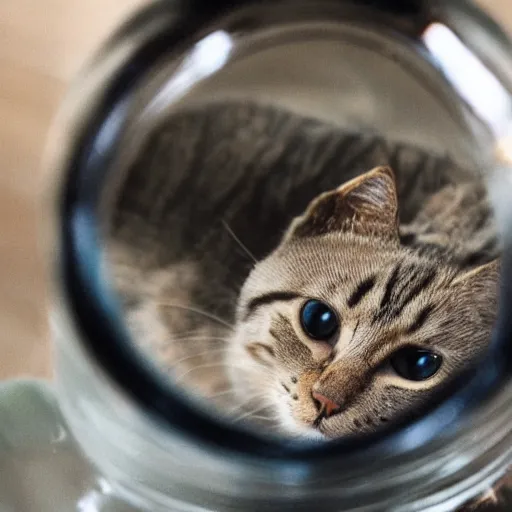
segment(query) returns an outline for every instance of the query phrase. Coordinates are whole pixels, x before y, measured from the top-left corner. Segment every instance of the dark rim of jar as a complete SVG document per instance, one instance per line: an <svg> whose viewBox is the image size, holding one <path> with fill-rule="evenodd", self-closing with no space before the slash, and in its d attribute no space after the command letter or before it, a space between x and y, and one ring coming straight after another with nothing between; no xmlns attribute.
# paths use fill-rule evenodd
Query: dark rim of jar
<svg viewBox="0 0 512 512"><path fill-rule="evenodd" d="M211 22L230 9L249 2L198 0L172 5L173 13L169 15L170 6L163 0L144 9L116 34L90 69L98 69L104 55L144 28L151 21L167 19L167 30L159 30L144 40L123 65L111 72L101 85L79 99L81 104L95 105L71 120L76 129L69 131L71 152L60 164L63 177L59 194L59 233L58 262L62 289L81 342L96 362L141 409L161 423L181 433L193 442L240 455L284 462L309 464L315 461L367 451L398 454L411 450L411 438L417 439L420 446L444 432L459 430L469 414L496 393L508 378L512 368L509 337L512 332L512 317L506 314L508 304L512 307L512 251L505 250L502 268L502 302L492 344L486 361L456 378L440 392L435 403L431 403L418 417L362 438L341 440L322 445L299 443L262 437L219 421L187 401L183 394L162 379L148 366L141 363L141 357L133 346L119 311L116 298L101 277L101 250L98 215L100 197L120 136L127 99L148 70L172 49L186 45L192 34L197 34ZM417 12L425 2L369 0L363 3L395 14L408 16ZM111 119L117 119L106 131L101 129Z"/></svg>

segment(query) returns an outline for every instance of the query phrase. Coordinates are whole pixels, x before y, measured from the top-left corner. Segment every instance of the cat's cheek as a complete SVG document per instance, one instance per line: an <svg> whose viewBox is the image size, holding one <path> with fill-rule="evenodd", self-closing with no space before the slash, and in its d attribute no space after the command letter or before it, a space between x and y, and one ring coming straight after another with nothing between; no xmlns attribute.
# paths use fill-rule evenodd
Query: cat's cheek
<svg viewBox="0 0 512 512"><path fill-rule="evenodd" d="M328 439L316 429L309 426L317 415L312 414L311 421L302 421L300 417L307 411L296 411L297 402L291 400L277 389L274 389L270 395L276 413L278 424L283 432L295 436L299 436L304 439L317 440L315 441Z"/></svg>
<svg viewBox="0 0 512 512"><path fill-rule="evenodd" d="M276 406L277 420L281 428L284 432L295 436L298 435L305 438L315 433L313 429L301 424L294 419L290 404L282 397L276 397Z"/></svg>
<svg viewBox="0 0 512 512"><path fill-rule="evenodd" d="M243 346L237 343L231 343L229 344L228 350L225 356L225 364L227 376L234 391L238 399L242 399L247 394L249 385L247 369L252 367L253 363Z"/></svg>

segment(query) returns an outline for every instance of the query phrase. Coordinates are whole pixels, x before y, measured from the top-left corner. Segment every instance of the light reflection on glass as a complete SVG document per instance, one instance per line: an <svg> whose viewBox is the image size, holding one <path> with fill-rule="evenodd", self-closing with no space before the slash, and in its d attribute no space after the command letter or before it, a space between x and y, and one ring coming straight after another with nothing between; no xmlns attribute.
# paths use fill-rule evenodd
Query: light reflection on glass
<svg viewBox="0 0 512 512"><path fill-rule="evenodd" d="M104 501L104 497L100 493L96 491L90 491L78 501L77 506L77 512L99 512L101 509Z"/></svg>
<svg viewBox="0 0 512 512"><path fill-rule="evenodd" d="M156 109L157 112L171 102L179 100L184 95L196 84L221 69L227 62L234 45L232 38L226 31L216 31L203 39L196 44L191 51L185 58L175 73L173 78L160 90L149 106L149 111Z"/></svg>
<svg viewBox="0 0 512 512"><path fill-rule="evenodd" d="M510 121L512 105L509 93L489 70L464 44L448 27L439 23L433 23L427 27L422 36L425 45L436 59L438 64L451 84L479 116L487 123L497 139L510 134Z"/></svg>
<svg viewBox="0 0 512 512"><path fill-rule="evenodd" d="M512 115L512 106L511 95L492 73L463 43L449 28L439 23L432 23L423 34L424 43L436 59L438 64L452 85L478 116L487 123L496 139L495 154L497 167L490 174L488 182L491 199L493 203L495 215L504 247L512 247L512 233L509 227L512 219L512 126L510 122Z"/></svg>

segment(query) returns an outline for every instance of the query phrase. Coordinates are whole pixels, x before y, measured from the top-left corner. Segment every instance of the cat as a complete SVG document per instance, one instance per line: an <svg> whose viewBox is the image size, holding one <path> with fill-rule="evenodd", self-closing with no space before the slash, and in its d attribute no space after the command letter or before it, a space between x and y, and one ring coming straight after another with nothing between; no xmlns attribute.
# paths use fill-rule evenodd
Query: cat
<svg viewBox="0 0 512 512"><path fill-rule="evenodd" d="M231 383L239 402L249 401L275 419L281 431L293 436L328 439L373 431L409 414L430 399L444 382L482 355L488 344L497 311L499 268L499 246L483 184L476 180L462 185L449 185L431 197L412 222L404 226L399 225L399 208L394 174L389 167L378 167L313 200L303 215L293 221L277 248L267 257L255 265L242 288L237 307L235 330L229 341L226 363Z"/></svg>
<svg viewBox="0 0 512 512"><path fill-rule="evenodd" d="M458 168L449 159L371 135L352 134L319 120L304 118L279 108L243 102L229 102L210 105L174 114L151 134L128 173L117 202L109 230L108 255L110 266L135 342L149 352L176 381L206 398L207 403L247 414L265 405L232 387L224 369L224 353L232 347L231 326L235 321L234 311L240 289L256 261L264 260L279 245L282 233L313 197L381 162L391 162L396 171L397 190L400 195L400 242L424 260L458 259L460 268L471 268L483 262L489 253L497 248L493 235L480 247L481 237L473 235L472 228L484 233L491 223L483 188L471 173ZM354 419L363 431L371 430L367 418ZM242 358L229 364L244 367L257 361ZM453 211L443 205L455 204L457 199L460 212ZM265 414L252 414L252 420ZM424 209L419 206L430 198ZM398 407L388 412L397 414Z"/></svg>
<svg viewBox="0 0 512 512"><path fill-rule="evenodd" d="M106 229L108 266L137 346L142 347L177 381L228 413L233 422L243 417L261 425L264 431L326 439L379 429L427 400L446 375L465 365L485 348L495 312L499 249L484 188L471 169L457 166L450 158L371 134L350 133L320 120L302 117L278 107L252 103L244 100L205 105L173 114L149 136L129 170ZM387 312L371 326L362 321L352 326L353 337L345 374L332 357L341 346L307 339L297 320L307 298L324 301L340 312L342 331L357 314L372 321L376 310ZM411 339L437 356L420 363L438 371L428 380L412 381L396 376L391 363L368 370L372 351L362 354L362 348L380 345L383 350L393 349L387 342L401 343ZM328 218L322 229L315 205L326 207L333 198L345 217ZM254 302L266 286L285 284L273 303ZM380 307L389 282L388 304L408 302L395 319L393 309ZM265 323L275 316L282 324L272 333L283 336L279 347ZM329 378L311 396L317 374L330 368ZM387 169L361 174L380 163L392 164L397 178ZM316 196L305 215L290 226L290 222ZM404 357L394 365L405 372L410 358ZM360 367L367 379L349 377ZM336 192L323 192L355 177ZM336 250L330 255L321 250L330 244ZM244 311L250 304L255 313L246 318ZM382 337L370 337L372 330L380 328ZM290 296L297 291L304 292L304 299ZM377 390L373 399L367 398L369 389ZM395 208L401 220L396 226ZM424 283L423 291L414 285ZM340 396L345 389L351 396Z"/></svg>
<svg viewBox="0 0 512 512"><path fill-rule="evenodd" d="M292 219L303 211L312 198L381 163L391 163L396 173L401 223L409 223L415 218L422 203L445 185L471 183L473 171L456 165L450 158L372 134L353 133L318 119L304 117L277 107L244 101L214 103L175 112L148 134L128 169L112 210L112 217L105 220L108 267L136 345L144 350L176 382L205 398L205 402L229 411L241 411L248 402L236 403L223 367L239 292L254 264L274 250Z"/></svg>

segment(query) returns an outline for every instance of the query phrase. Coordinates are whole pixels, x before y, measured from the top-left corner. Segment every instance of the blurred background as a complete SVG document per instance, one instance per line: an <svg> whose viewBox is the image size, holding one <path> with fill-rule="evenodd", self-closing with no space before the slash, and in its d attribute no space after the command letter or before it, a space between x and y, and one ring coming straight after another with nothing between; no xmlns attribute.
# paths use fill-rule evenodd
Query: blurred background
<svg viewBox="0 0 512 512"><path fill-rule="evenodd" d="M51 360L51 347L46 318L45 286L37 234L37 221L40 216L42 157L49 127L61 100L70 82L92 51L96 49L114 27L136 7L151 0L0 0L0 284L0 379L22 376L50 377L52 369ZM512 33L512 0L478 0L480 4Z"/></svg>

